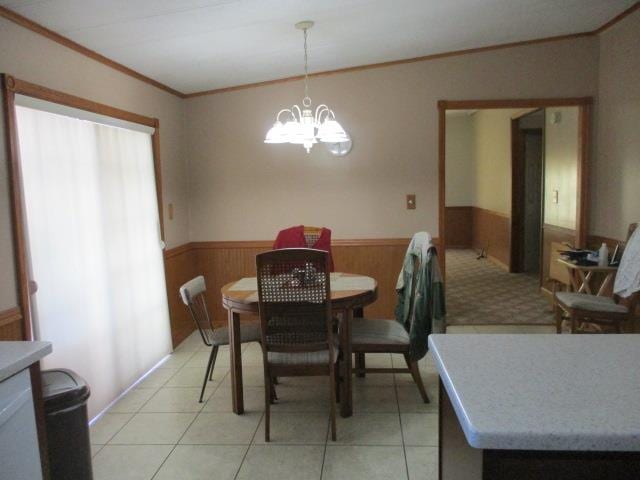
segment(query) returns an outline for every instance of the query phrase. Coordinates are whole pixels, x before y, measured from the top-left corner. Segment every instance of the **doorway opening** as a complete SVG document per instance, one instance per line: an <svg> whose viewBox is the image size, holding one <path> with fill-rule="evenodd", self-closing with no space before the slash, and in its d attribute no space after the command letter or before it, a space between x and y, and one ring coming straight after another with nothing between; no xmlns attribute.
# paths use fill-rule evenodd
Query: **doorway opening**
<svg viewBox="0 0 640 480"><path fill-rule="evenodd" d="M448 324L552 324L548 300L540 293L546 293L552 242L562 241L578 246L584 245L586 237L586 171L590 99L550 99L546 100L456 101L439 102L440 202L440 241L445 254L441 260L445 274L449 307ZM466 314L452 308L457 297Z"/></svg>
<svg viewBox="0 0 640 480"><path fill-rule="evenodd" d="M509 271L513 273L525 273L538 276L542 270L542 230L544 187L544 159L545 147L544 143L545 109L539 109L511 118L512 187L510 260Z"/></svg>

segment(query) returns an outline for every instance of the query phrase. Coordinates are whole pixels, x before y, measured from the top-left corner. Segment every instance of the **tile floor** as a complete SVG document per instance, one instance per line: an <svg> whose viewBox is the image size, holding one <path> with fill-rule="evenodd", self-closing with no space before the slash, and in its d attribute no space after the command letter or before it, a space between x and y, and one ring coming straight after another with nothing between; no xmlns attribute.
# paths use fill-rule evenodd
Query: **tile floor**
<svg viewBox="0 0 640 480"><path fill-rule="evenodd" d="M228 350L221 349L212 381L207 388L205 404L198 402L200 384L206 363L208 352L197 335L192 335L179 346L166 362L120 400L91 427L95 480L118 480L285 479L389 479L428 480L437 478L437 372L429 355L419 363L432 403L423 404L409 374L372 374L363 379L354 379L354 416L348 419L338 418L337 443L328 439L328 381L320 377L284 378L277 388L279 400L272 408L272 442L264 443L262 369L259 344L249 344L244 347L243 355L246 414L239 416L231 412ZM550 332L552 327L490 327L450 327L449 333L518 332L527 333ZM367 355L367 366L402 365L403 358L385 354Z"/></svg>

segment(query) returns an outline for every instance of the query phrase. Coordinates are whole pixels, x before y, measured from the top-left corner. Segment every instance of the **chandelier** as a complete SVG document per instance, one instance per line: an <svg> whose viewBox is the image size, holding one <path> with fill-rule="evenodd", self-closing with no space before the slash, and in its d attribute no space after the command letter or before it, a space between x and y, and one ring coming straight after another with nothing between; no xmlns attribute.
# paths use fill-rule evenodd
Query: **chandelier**
<svg viewBox="0 0 640 480"><path fill-rule="evenodd" d="M276 121L266 134L264 143L281 143L302 144L308 154L313 145L319 142L330 143L350 142L350 137L336 120L333 111L324 104L318 105L314 112L311 106L312 102L309 96L307 32L313 26L314 22L310 21L296 23L295 27L303 31L304 39L304 97L302 101L302 109L297 105L279 111L276 117Z"/></svg>

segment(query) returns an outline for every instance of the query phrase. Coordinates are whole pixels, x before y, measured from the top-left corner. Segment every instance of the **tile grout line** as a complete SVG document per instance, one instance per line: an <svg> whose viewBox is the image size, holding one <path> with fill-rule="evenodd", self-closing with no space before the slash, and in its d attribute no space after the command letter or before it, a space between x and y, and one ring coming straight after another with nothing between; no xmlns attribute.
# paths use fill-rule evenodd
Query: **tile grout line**
<svg viewBox="0 0 640 480"><path fill-rule="evenodd" d="M137 409L137 411L133 413L130 419L122 425L122 427L115 432L96 454L100 453L106 445L129 445L127 444L112 444L110 443L115 437L121 431L139 414L144 413L154 413L152 412L141 412L145 405L158 394L174 376L178 374L186 365L199 351L195 349L182 366L177 368L175 374L170 377L158 387L158 390ZM176 443L173 444L173 447L156 470L151 479L155 478L158 473L177 446L188 430L198 417L199 412L195 412L196 414ZM175 413L173 412L161 412L164 413ZM184 412L187 413L195 413L193 412Z"/></svg>
<svg viewBox="0 0 640 480"><path fill-rule="evenodd" d="M328 445L328 438L329 432L327 432L327 436L325 438L322 460L320 468L320 475L319 479L322 480L322 479L324 475L324 467ZM330 422L331 420L329 418L328 429L329 431L330 429ZM332 399L333 402L336 399Z"/></svg>
<svg viewBox="0 0 640 480"><path fill-rule="evenodd" d="M214 389L214 390L204 403L202 408L198 413L197 411L193 419L186 428L182 434L177 440L172 449L161 463L154 474L153 475L150 480L154 480L166 462L176 449L179 444L180 446L180 442L184 437L189 429L195 422L198 418L202 412L202 410L211 397L219 387L222 383L222 380L229 374L229 370L227 372L221 381ZM196 351L185 364L180 368L176 374L183 368L185 368L187 362L196 355L200 351ZM242 462L240 462L240 466L241 466L248 451L248 446L244 456ZM163 386L159 389L163 388L170 379L168 379ZM236 471L236 475L237 477L237 473Z"/></svg>
<svg viewBox="0 0 640 480"><path fill-rule="evenodd" d="M398 417L400 426L400 430L402 442L402 448L404 459L406 476L407 480L409 480L409 471L408 464L404 434L402 423L402 417L400 409L396 378L396 374L394 372L393 377L393 386L397 404L398 412ZM392 367L393 365L393 356L392 358Z"/></svg>
<svg viewBox="0 0 640 480"><path fill-rule="evenodd" d="M159 472L165 464L168 459L172 454L180 443L182 439L186 434L189 429L194 423L201 413L199 412L195 414L195 415L192 421L187 426L184 431L173 445L174 446L158 467L153 475L150 480L153 480L157 476Z"/></svg>
<svg viewBox="0 0 640 480"><path fill-rule="evenodd" d="M246 446L246 450L239 464L236 472L234 476L234 480L236 480L238 476L245 461L249 451L254 444L255 437L264 418L266 412L262 412L260 419L257 423L256 429L255 429L250 441Z"/></svg>
<svg viewBox="0 0 640 480"><path fill-rule="evenodd" d="M194 418L180 438L173 446L167 455L163 460L156 470L152 476L150 480L154 479L167 460L173 452L178 444L179 441L186 432L193 422L194 422L198 415L196 414ZM157 395L157 394L169 381L175 374L169 378L159 387L157 392L152 395L138 410L136 413L134 413L127 423L117 432L119 433L137 414L142 413L141 411L148 402ZM197 351L194 351L185 364L197 353ZM176 370L176 374L184 367L184 365ZM116 433L110 440L115 438Z"/></svg>
<svg viewBox="0 0 640 480"><path fill-rule="evenodd" d="M177 375L185 368L187 363L199 352L197 350L192 352L192 355L186 360L182 366L177 368L177 371L162 384L158 388L158 389L149 399L145 401L134 415L140 413L182 413L180 412L142 412L142 410L160 391L164 388L193 388L191 387L168 387L167 383ZM193 413L191 412L183 412L186 413Z"/></svg>
<svg viewBox="0 0 640 480"><path fill-rule="evenodd" d="M112 435L108 439L103 445L101 449L96 453L96 455L108 445L112 445L110 443L120 431L131 422L136 415L141 412L142 408L160 391L169 380L168 378L161 386L159 386L157 391L148 399L134 412L113 412L109 411L105 412L105 415L114 413L116 414L120 413L125 414L131 414L131 418L130 418ZM189 361L196 352L194 350L193 355L186 361ZM136 390L136 388L132 388L130 391ZM156 370L160 370L163 368L159 368ZM177 369L179 372L180 368ZM136 387L139 388L144 388L142 387ZM154 388L153 386L149 388ZM124 398L122 399L126 398L126 394Z"/></svg>
<svg viewBox="0 0 640 480"><path fill-rule="evenodd" d="M191 356L187 359L181 367L178 367L176 372L166 380L163 384L158 387L157 391L146 400L134 414L134 416L140 413L145 413L141 411L166 385L174 376L178 374L193 357L199 352L193 351ZM175 349L174 351L171 355L175 354Z"/></svg>

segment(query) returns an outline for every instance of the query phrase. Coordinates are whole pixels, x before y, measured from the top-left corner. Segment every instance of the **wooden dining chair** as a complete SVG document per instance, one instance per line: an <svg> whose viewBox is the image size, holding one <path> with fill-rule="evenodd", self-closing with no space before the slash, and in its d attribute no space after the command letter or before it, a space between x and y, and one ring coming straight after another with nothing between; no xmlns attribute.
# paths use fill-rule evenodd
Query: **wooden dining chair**
<svg viewBox="0 0 640 480"><path fill-rule="evenodd" d="M562 252L571 247L567 244L560 242L551 242L550 246L549 263L547 282L551 284L551 298L552 308L555 313L555 293L561 291L568 291L570 287L571 282L569 273L564 265L560 264L558 260L561 258Z"/></svg>
<svg viewBox="0 0 640 480"><path fill-rule="evenodd" d="M187 307L203 341L206 346L211 347L211 351L206 369L200 396L199 401L202 404L207 381L212 379L213 371L218 351L220 346L229 344L229 333L227 327L214 327L208 312L205 296L206 288L205 281L203 276L199 276L183 284L179 290L180 295L183 302ZM255 322L243 322L241 325L241 343L256 342L260 342L261 337L259 323Z"/></svg>
<svg viewBox="0 0 640 480"><path fill-rule="evenodd" d="M429 403L430 401L421 377L417 361L410 358L409 354L411 346L410 336L408 331L401 323L394 319L378 319L354 318L352 324L352 350L355 355L355 374L364 378L366 373L410 373L418 389L424 403ZM366 353L396 353L404 356L408 368L366 368L365 357ZM411 284L409 311L409 318L413 320L414 316L416 293L416 276L421 266L419 258L414 257L413 270L413 278Z"/></svg>
<svg viewBox="0 0 640 480"><path fill-rule="evenodd" d="M265 395L265 441L270 441L270 406L272 399L272 378L292 376L318 376L325 375L329 377L331 428L332 439L336 440L335 388L336 368L339 347L334 331L334 322L332 318L328 256L326 251L293 248L265 252L256 256L260 319L264 369Z"/></svg>
<svg viewBox="0 0 640 480"><path fill-rule="evenodd" d="M605 331L612 331L616 333L622 333L625 325L632 323L640 297L640 292L636 292L625 299L617 294L611 297L572 292L555 292L555 312L557 333L562 333L562 325L565 320L569 320L571 333L599 333ZM639 224L633 222L628 229L627 243ZM622 268L622 262L626 261L623 255L620 267ZM640 271L640 265L636 266Z"/></svg>

